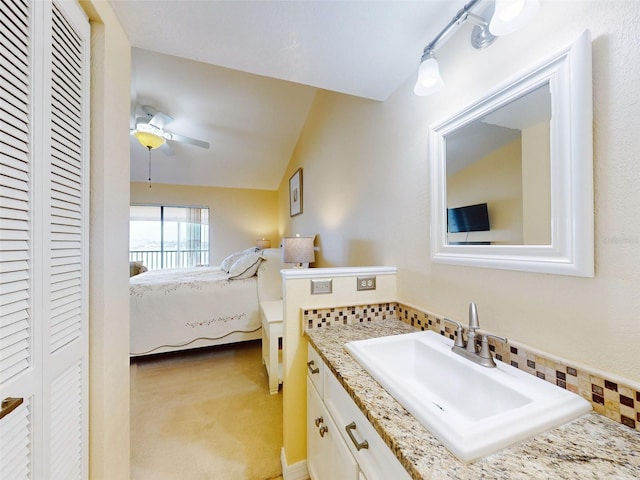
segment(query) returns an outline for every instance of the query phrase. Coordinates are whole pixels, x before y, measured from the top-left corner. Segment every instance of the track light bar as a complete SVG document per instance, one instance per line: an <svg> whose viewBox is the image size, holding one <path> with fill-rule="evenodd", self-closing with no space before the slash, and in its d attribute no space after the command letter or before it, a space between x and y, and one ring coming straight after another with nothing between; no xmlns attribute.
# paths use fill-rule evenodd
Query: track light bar
<svg viewBox="0 0 640 480"><path fill-rule="evenodd" d="M471 0L467 3L463 7L429 44L424 48L423 55L428 51L434 51L437 46L451 33L459 27L464 22L471 11L481 0Z"/></svg>
<svg viewBox="0 0 640 480"><path fill-rule="evenodd" d="M458 29L461 24L468 20L475 24L471 38L472 45L478 49L487 47L494 42L497 36L509 34L523 27L535 14L539 7L540 0L494 0L481 16L471 12L484 0L470 0L457 13L451 20L423 50L419 72L418 79L414 88L414 94L422 96L432 94L439 90L443 84L435 54L435 49L452 33ZM490 16L492 21L487 21Z"/></svg>

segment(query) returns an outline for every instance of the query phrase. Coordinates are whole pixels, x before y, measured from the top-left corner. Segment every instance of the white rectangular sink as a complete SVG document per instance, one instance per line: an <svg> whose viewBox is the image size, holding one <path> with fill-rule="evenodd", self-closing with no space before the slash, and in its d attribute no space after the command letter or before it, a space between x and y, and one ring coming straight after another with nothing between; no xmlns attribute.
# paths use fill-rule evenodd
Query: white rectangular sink
<svg viewBox="0 0 640 480"><path fill-rule="evenodd" d="M580 396L497 360L497 368L489 368L478 365L451 351L453 341L432 331L418 332L345 343L345 348L363 368L460 460L467 462L483 457L515 443L577 418L591 410L591 404Z"/></svg>

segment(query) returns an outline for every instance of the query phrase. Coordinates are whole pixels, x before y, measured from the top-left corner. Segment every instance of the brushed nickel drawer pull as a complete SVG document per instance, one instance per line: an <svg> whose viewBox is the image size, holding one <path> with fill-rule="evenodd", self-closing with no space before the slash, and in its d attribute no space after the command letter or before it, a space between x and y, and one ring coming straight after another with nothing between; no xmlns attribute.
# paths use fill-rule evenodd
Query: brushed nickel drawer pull
<svg viewBox="0 0 640 480"><path fill-rule="evenodd" d="M8 397L2 400L0 411L0 419L4 418L4 417L10 413L23 403L23 398L16 398Z"/></svg>
<svg viewBox="0 0 640 480"><path fill-rule="evenodd" d="M316 417L314 421L316 427L319 427L322 422L323 424L323 418L321 415L320 417Z"/></svg>
<svg viewBox="0 0 640 480"><path fill-rule="evenodd" d="M329 432L328 431L328 427L324 425L323 426L319 428L319 432L321 437L324 437L325 433Z"/></svg>
<svg viewBox="0 0 640 480"><path fill-rule="evenodd" d="M369 447L367 439L362 442L358 442L354 436L352 431L356 429L356 422L352 422L346 426L345 429L349 437L358 451L362 449L368 449Z"/></svg>
<svg viewBox="0 0 640 480"><path fill-rule="evenodd" d="M315 368L312 366L316 364L315 363L314 360L312 360L307 362L307 365L312 375L313 374L318 374L319 372L319 368Z"/></svg>

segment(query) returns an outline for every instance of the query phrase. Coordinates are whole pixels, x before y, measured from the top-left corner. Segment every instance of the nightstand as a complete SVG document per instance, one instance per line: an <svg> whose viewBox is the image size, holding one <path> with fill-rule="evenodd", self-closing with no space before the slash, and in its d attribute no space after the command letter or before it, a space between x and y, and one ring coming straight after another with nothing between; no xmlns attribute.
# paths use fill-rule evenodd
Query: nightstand
<svg viewBox="0 0 640 480"><path fill-rule="evenodd" d="M279 340L283 335L283 300L261 301L260 306L262 326L262 350L263 362L267 370L269 381L269 390L271 394L277 394L279 389L279 384L282 383L282 364L279 358Z"/></svg>

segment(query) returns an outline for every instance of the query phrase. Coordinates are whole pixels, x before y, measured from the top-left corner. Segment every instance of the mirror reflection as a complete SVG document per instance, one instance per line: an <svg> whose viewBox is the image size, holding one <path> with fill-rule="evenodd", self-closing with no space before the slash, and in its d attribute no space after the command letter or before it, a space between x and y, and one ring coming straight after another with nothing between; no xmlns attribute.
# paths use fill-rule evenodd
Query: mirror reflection
<svg viewBox="0 0 640 480"><path fill-rule="evenodd" d="M550 83L546 82L534 90L445 135L446 175L447 245L550 245L552 220L551 209L551 181L550 177L551 153L551 100Z"/></svg>
<svg viewBox="0 0 640 480"><path fill-rule="evenodd" d="M575 42L523 72L515 75L462 110L430 128L429 136L430 176L430 248L433 262L467 266L594 277L593 162L591 59L590 33L586 30Z"/></svg>

